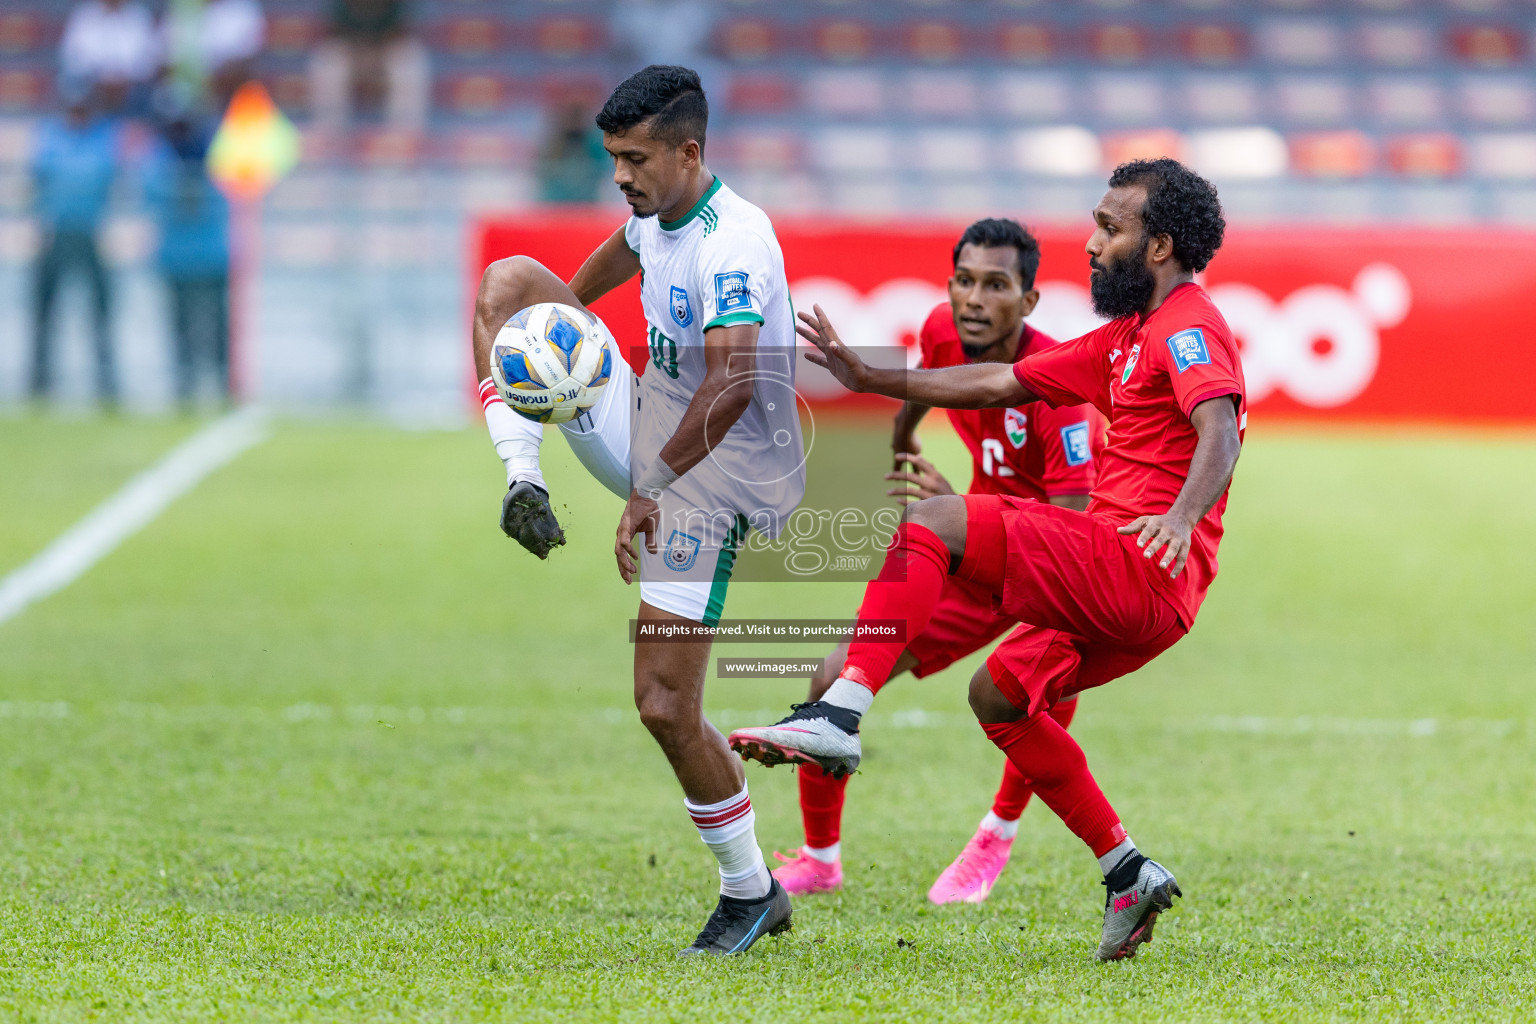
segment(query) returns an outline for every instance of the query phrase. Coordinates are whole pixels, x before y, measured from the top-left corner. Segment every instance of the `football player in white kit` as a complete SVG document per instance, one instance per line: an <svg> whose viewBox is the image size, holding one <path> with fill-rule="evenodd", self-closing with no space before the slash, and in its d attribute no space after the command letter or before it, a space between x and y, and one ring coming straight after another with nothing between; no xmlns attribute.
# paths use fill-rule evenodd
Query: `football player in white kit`
<svg viewBox="0 0 1536 1024"><path fill-rule="evenodd" d="M640 579L639 629L717 625L737 550L751 528L773 538L804 495L805 467L794 388L795 329L781 252L767 216L716 179L703 162L708 106L696 72L681 67L649 66L619 85L596 119L615 165L614 178L634 214L587 259L568 284L526 255L502 260L486 269L477 299L472 346L492 440L508 471L501 527L541 558L563 541L537 461L543 426L508 409L490 382L491 348L506 320L536 302L559 302L581 309L640 272L650 362L642 376L633 378L607 328L600 328L613 353L613 375L594 408L559 427L580 460L597 479L626 500L613 551L624 582ZM790 899L764 865L741 763L702 713L702 695L711 642L706 638L634 644L635 699L642 720L663 750L684 790L686 810L719 863L720 895L716 909L686 953L743 953L761 936L790 927ZM637 533L646 536L637 560L633 547Z"/></svg>

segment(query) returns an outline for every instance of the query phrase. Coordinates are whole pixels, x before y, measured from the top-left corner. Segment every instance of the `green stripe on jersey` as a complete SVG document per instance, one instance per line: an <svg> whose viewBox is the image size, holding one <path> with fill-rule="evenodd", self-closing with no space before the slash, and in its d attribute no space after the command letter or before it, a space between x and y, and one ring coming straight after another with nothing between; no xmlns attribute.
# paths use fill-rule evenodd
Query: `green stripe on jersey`
<svg viewBox="0 0 1536 1024"><path fill-rule="evenodd" d="M709 201L722 186L722 182L717 176L709 188L686 214L677 220L669 222L657 219L661 229L667 231L674 231L681 228L700 215L703 210L707 208Z"/></svg>
<svg viewBox="0 0 1536 1024"><path fill-rule="evenodd" d="M754 323L761 324L765 322L763 316L754 310L744 310L726 314L719 316L705 324L702 330L707 331L716 327L727 326L744 323Z"/></svg>

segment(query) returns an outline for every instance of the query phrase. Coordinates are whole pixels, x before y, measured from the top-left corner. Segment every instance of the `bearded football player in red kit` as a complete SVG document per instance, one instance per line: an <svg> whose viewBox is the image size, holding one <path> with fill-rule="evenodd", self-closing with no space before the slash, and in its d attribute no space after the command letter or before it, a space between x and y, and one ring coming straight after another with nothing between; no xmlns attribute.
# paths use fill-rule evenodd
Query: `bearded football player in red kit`
<svg viewBox="0 0 1536 1024"><path fill-rule="evenodd" d="M1214 186L1176 161L1167 158L1118 166L1096 209L1088 249L1094 309L1111 322L1079 338L1007 364L980 363L910 371L871 368L843 343L819 307L799 330L819 351L808 355L850 388L944 408L1008 408L1035 401L1058 407L1090 401L1110 422L1087 512L993 494L935 496L908 506L877 578L867 586L859 620L902 619L909 637L925 630L951 575L989 590L1021 625L1000 644L970 687L970 703L985 731L1041 798L1097 856L1107 890L1098 959L1131 957L1181 890L1171 871L1140 853L1089 771L1083 751L1050 713L1063 699L1134 671L1179 641L1191 627L1216 570L1228 489L1241 448L1246 412L1244 380L1233 332L1193 276L1206 268L1222 242L1225 224ZM775 725L736 731L729 742L742 756L772 763L813 761L834 774L852 771L860 757L858 722L902 654L903 644L856 641L827 694ZM1145 707L1126 705L1126 721L1146 719Z"/></svg>
<svg viewBox="0 0 1536 1024"><path fill-rule="evenodd" d="M1040 257L1038 242L1016 220L984 219L969 226L954 246L948 301L934 308L920 333L921 366L933 368L976 362L1011 363L1058 343L1025 323L1040 296L1034 283ZM1102 419L1089 405L1055 408L1039 404L1005 409L949 410L950 419L974 460L970 494L1000 494L1080 510L1086 508L1094 476L1093 456L1102 436ZM951 576L927 629L909 642L892 669L893 677L909 670L919 678L938 672L995 640L1018 623L993 607L991 593ZM847 775L834 775L812 763L800 765L798 779L805 843L773 873L793 896L837 890L842 885L840 829ZM962 852L931 887L928 897L936 903L984 901L1007 863L1022 813L1031 796L1030 785L1006 759L1003 779L991 808ZM888 492L903 502L954 492L945 478L922 456L913 432L930 407L905 402L895 418L893 440L895 489ZM845 643L828 655L820 675L813 679L809 700L818 701L838 676L848 651ZM1075 697L1056 704L1051 713L1066 728L1076 707Z"/></svg>

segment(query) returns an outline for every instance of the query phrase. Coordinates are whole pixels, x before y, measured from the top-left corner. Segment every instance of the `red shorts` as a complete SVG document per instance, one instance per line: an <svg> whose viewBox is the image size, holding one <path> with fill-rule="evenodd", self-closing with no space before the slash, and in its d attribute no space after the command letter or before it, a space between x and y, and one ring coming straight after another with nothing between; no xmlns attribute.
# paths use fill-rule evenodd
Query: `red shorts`
<svg viewBox="0 0 1536 1024"><path fill-rule="evenodd" d="M928 626L905 648L918 662L912 673L920 678L937 672L990 643L1016 624L1016 620L995 609L992 592L980 586L951 576L947 578L944 590Z"/></svg>
<svg viewBox="0 0 1536 1024"><path fill-rule="evenodd" d="M1145 559L1131 537L1120 536L1111 522L1050 504L996 495L967 495L967 549L956 577L1002 595L995 602L999 612L1021 623L988 658L987 667L999 689L1016 706L1032 714L1074 694L1136 670L1173 645L1188 632L1174 606L1150 576L1159 570Z"/></svg>

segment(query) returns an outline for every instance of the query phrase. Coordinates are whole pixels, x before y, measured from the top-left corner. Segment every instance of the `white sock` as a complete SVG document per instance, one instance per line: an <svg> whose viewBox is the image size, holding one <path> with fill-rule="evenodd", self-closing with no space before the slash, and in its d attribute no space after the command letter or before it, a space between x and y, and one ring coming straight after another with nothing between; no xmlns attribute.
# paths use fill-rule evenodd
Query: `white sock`
<svg viewBox="0 0 1536 1024"><path fill-rule="evenodd" d="M755 813L752 808L747 788L744 784L740 793L725 800L710 804L698 804L685 798L685 805L703 841L715 855L719 864L721 894L742 899L760 899L770 891L771 878L755 836Z"/></svg>
<svg viewBox="0 0 1536 1024"><path fill-rule="evenodd" d="M516 413L501 399L489 377L488 378L481 383L480 393L487 426L497 454L502 460L506 470L508 486L519 480L528 480L548 492L540 467L540 448L543 437L543 425Z"/></svg>
<svg viewBox="0 0 1536 1024"><path fill-rule="evenodd" d="M1015 838L1019 827L1019 819L1010 820L999 817L994 811L989 811L980 824L980 828L990 831L1004 839L1011 840Z"/></svg>
<svg viewBox="0 0 1536 1024"><path fill-rule="evenodd" d="M826 864L834 864L840 860L841 841L824 848L815 848L807 845L802 847L802 852L813 859Z"/></svg>
<svg viewBox="0 0 1536 1024"><path fill-rule="evenodd" d="M1131 838L1127 836L1122 842L1102 856L1097 859L1102 873L1107 877L1110 872L1128 856L1137 852L1137 848Z"/></svg>
<svg viewBox="0 0 1536 1024"><path fill-rule="evenodd" d="M866 687L854 681L839 677L826 692L821 699L826 702L840 707L850 709L861 715L868 712L874 699L874 693Z"/></svg>

